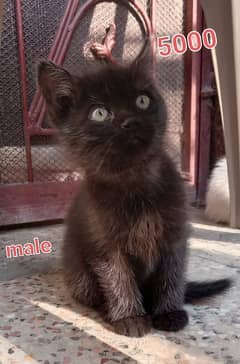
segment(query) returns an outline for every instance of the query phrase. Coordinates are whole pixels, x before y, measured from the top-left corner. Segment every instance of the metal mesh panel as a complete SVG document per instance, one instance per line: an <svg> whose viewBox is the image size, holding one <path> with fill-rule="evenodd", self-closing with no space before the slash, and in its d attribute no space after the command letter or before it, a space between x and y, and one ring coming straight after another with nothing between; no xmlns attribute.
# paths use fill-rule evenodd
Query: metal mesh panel
<svg viewBox="0 0 240 364"><path fill-rule="evenodd" d="M24 144L24 137L21 104L18 58L17 47L17 39L15 21L14 1L5 1L2 37L0 53L0 138L0 183L18 183L25 182L27 178L25 149Z"/></svg>
<svg viewBox="0 0 240 364"><path fill-rule="evenodd" d="M65 152L60 144L56 140L54 137L38 136L32 138L32 146L31 151L34 176L34 181L45 182L58 181L65 182L72 181L76 180L79 176L78 172L73 172L73 168L70 165L67 157Z"/></svg>
<svg viewBox="0 0 240 364"><path fill-rule="evenodd" d="M64 13L67 1L65 0L44 1L40 0L24 0L22 3L22 8L24 29L25 53L27 68L28 94L29 105L36 89L36 66L40 58L47 58L55 36L58 27L61 19Z"/></svg>
<svg viewBox="0 0 240 364"><path fill-rule="evenodd" d="M167 105L169 121L168 128L168 142L170 146L170 150L176 162L180 164L181 154L181 139L183 120L184 83L184 61L183 56L174 54L166 58L161 58L157 54L157 76L160 89L165 99ZM157 36L169 35L171 36L177 33L183 33L183 18L184 20L183 10L184 0L162 0L157 1L156 16L156 26Z"/></svg>
<svg viewBox="0 0 240 364"><path fill-rule="evenodd" d="M47 58L49 53L62 17L63 17L67 2L66 0L45 1L37 0L24 0L22 4L23 19L24 27L25 53L27 68L28 94L29 106L36 90L36 66L40 58ZM35 182L65 181L68 176L68 170L65 157L61 146L52 143L52 137L38 137L31 138L31 149L33 172L33 177Z"/></svg>
<svg viewBox="0 0 240 364"><path fill-rule="evenodd" d="M0 111L1 115L0 142L1 153L0 158L1 166L0 183L26 182L26 165L20 89L15 16L13 1L9 2L5 1L6 11L4 21L0 62L1 77L0 82ZM96 41L101 42L105 34L105 29L114 20L117 27L117 34L116 45L114 49L114 55L117 59L128 62L138 54L143 44L144 28L132 12L127 11L125 7L119 4L106 2L98 5L90 11L81 21L73 37L64 65L72 72L77 73L84 69L86 65L83 55L87 58L92 58L89 48L90 41ZM61 19L66 8L67 0L44 1L38 0L26 0L22 1L23 11L24 33L25 38L28 85L28 96L29 106L35 92L36 64L39 59L48 55ZM183 57L173 55L165 59L157 59L158 63L157 68L158 74L157 79L162 93L166 100L169 114L169 129L168 134L171 145L174 146L176 159L180 161L183 96ZM58 180L65 181L76 178L66 160L62 149L53 142L51 137L40 137L31 139L34 181L54 181ZM174 34L183 31L183 0L174 0L170 3L166 0L158 0L157 5L157 35ZM147 10L148 0L139 0L140 4ZM81 5L86 2L82 0Z"/></svg>

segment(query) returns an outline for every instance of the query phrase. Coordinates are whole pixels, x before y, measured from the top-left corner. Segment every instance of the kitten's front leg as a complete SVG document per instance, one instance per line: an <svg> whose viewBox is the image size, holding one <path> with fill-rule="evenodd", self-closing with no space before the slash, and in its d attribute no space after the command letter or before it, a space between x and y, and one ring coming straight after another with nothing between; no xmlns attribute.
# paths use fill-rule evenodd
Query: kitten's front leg
<svg viewBox="0 0 240 364"><path fill-rule="evenodd" d="M126 258L120 252L116 252L107 258L101 258L96 261L93 268L98 277L98 281L104 296L106 303L106 318L113 326L116 332L123 335L139 337L147 333L150 329L150 321L144 316L145 312L142 303L142 297L135 281L134 274L129 265Z"/></svg>
<svg viewBox="0 0 240 364"><path fill-rule="evenodd" d="M186 245L180 243L179 246L175 246L172 250L164 253L160 261L157 269L149 280L147 289L145 290L146 297L145 301L147 302L146 309L151 313L153 325L156 329L168 331L178 331L184 328L188 322L188 317L187 312L183 309L184 299L184 284L185 262Z"/></svg>

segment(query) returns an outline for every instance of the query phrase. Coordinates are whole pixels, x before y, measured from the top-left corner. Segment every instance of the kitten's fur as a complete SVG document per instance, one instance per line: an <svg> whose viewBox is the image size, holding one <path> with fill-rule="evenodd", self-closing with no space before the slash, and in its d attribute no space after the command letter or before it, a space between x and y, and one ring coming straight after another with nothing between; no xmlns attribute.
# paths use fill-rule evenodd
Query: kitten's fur
<svg viewBox="0 0 240 364"><path fill-rule="evenodd" d="M205 213L207 217L211 220L215 222L222 222L229 223L230 215L230 202L229 189L228 178L227 163L226 158L221 158L216 164L212 172L209 180L207 193L206 198L206 206Z"/></svg>
<svg viewBox="0 0 240 364"><path fill-rule="evenodd" d="M85 176L68 216L63 258L65 272L68 285L74 297L84 304L99 308L118 333L133 336L141 336L150 330L149 316L155 328L176 331L184 327L188 321L187 313L183 308L184 300L190 302L192 299L217 293L225 289L230 283L226 280L218 281L218 286L211 284L191 284L186 287L184 283L187 248L186 242L188 233L183 182L173 163L165 151L164 144L164 135L167 117L165 104L157 89L149 72L149 63L144 55L127 68L113 65L101 65L99 69L79 77L74 77L66 71L50 62L41 62L39 66L39 83L48 106L48 110L53 122L58 128L79 166L84 170ZM89 115L97 105L103 105L115 115L108 120L103 122L91 121ZM150 99L150 107L145 111L136 107L136 97L142 94L148 95Z"/></svg>

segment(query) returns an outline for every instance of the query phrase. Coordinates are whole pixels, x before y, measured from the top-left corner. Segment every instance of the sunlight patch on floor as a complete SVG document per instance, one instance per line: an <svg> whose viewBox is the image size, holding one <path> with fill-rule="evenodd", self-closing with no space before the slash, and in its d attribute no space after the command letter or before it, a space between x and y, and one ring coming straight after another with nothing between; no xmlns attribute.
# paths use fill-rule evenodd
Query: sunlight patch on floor
<svg viewBox="0 0 240 364"><path fill-rule="evenodd" d="M129 338L115 334L106 328L99 322L87 315L72 311L71 309L60 307L59 308L52 304L35 300L28 300L31 304L36 305L45 311L47 311L53 315L58 317L62 320L73 323L73 325L81 329L84 327L84 331L90 335L94 335L99 340L130 357L134 360L136 360L138 364L156 364L158 360L160 364L165 364L174 363L179 352L179 346L166 340L165 334L160 335L156 332L143 338ZM181 355L181 361L178 363L191 364L214 364L215 362L203 355L196 355L196 353L185 352L182 346ZM142 351L138 350L139 347L144 348L144 359ZM134 355L130 355L130 352L134 353Z"/></svg>

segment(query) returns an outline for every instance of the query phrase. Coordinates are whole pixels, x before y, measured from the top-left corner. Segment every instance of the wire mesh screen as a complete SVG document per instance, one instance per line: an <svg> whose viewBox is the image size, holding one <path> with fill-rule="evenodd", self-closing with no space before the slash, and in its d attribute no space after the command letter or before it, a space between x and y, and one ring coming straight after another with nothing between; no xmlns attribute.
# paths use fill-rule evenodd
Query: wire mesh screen
<svg viewBox="0 0 240 364"><path fill-rule="evenodd" d="M43 182L50 182L55 181L66 182L78 180L80 174L73 170L73 166L69 162L65 152L60 144L56 140L53 136L34 136L32 139L32 146L31 150L32 162L34 174L34 181Z"/></svg>
<svg viewBox="0 0 240 364"><path fill-rule="evenodd" d="M24 183L27 179L27 170L25 154L23 122L22 117L22 110L20 89L19 68L17 41L17 36L15 19L14 2L12 1L5 1L2 37L0 53L1 57L0 58L0 183Z"/></svg>
<svg viewBox="0 0 240 364"><path fill-rule="evenodd" d="M28 93L28 101L30 106L33 99L34 94L36 90L36 66L40 58L47 58L58 29L61 20L64 14L67 4L66 0L45 1L37 0L24 0L22 3L22 9L24 29L25 53L27 69ZM33 172L33 177L35 182L65 181L68 176L65 156L57 142L50 136L39 137L31 138L31 152Z"/></svg>
<svg viewBox="0 0 240 364"><path fill-rule="evenodd" d="M27 172L24 139L24 133L20 92L19 62L17 49L18 45L16 33L16 16L13 5L14 1L6 1L1 50L0 67L1 76L0 81L0 112L1 121L0 136L1 160L0 183L22 183L27 181ZM64 62L65 67L76 74L82 71L86 66L86 60L93 59L89 48L90 42L95 41L101 42L105 34L106 28L114 21L117 28L116 45L113 52L114 57L120 61L129 62L136 57L143 45L145 30L138 14L119 3L104 2L89 10L85 17L81 20L73 37ZM46 58L49 53L61 20L66 10L67 0L44 1L40 0L22 0L22 8L28 88L28 103L31 104L36 90L36 63L41 58ZM174 148L176 160L180 161L181 147L182 115L183 101L183 58L173 55L164 60L157 57L157 80L167 103L169 114L169 129L168 133L170 142ZM51 136L36 136L31 138L31 151L34 182L68 181L75 180L78 176L71 168L66 159L62 149ZM164 0L157 1L156 18L157 35L173 34L182 32L183 24L183 0L175 0L171 2ZM138 2L148 12L149 0L139 0ZM80 7L87 1L81 0ZM47 119L43 126L48 127Z"/></svg>
<svg viewBox="0 0 240 364"><path fill-rule="evenodd" d="M173 157L180 167L181 157L181 140L183 120L184 85L184 61L183 56L172 53L168 58L161 58L157 54L157 76L159 87L167 105L168 113L168 132L167 137L170 147L169 149ZM165 0L157 1L156 14L156 30L157 36L161 36L168 35L172 36L178 33L183 33L184 12L183 5L184 7L183 0L175 0L171 1Z"/></svg>
<svg viewBox="0 0 240 364"><path fill-rule="evenodd" d="M28 102L31 103L36 87L36 66L40 58L47 58L57 31L60 21L64 13L66 6L66 0L43 1L41 0L24 0L22 3L22 10L24 29L25 55L26 59L27 69L28 93Z"/></svg>

